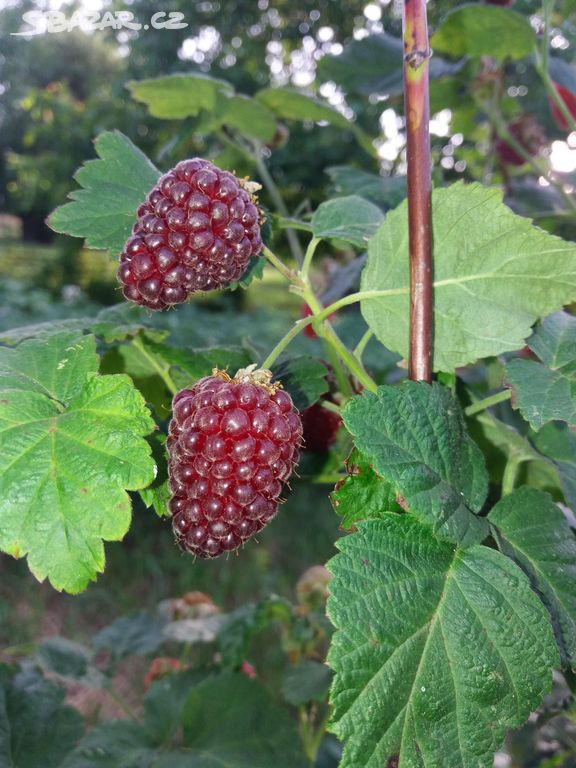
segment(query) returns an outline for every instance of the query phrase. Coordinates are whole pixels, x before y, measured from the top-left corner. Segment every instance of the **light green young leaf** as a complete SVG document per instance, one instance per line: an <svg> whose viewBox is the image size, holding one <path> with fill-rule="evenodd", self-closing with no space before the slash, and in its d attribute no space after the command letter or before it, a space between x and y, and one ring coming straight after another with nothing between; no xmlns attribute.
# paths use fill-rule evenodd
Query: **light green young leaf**
<svg viewBox="0 0 576 768"><path fill-rule="evenodd" d="M327 122L335 126L352 131L355 135L359 143L368 153L373 154L374 150L370 137L358 126L328 104L293 89L280 87L264 89L255 94L255 98L263 104L280 119L302 121Z"/></svg>
<svg viewBox="0 0 576 768"><path fill-rule="evenodd" d="M357 195L372 202L382 209L388 210L397 206L406 196L406 176L391 176L383 177L349 166L334 166L326 169L328 175L340 194L345 195Z"/></svg>
<svg viewBox="0 0 576 768"><path fill-rule="evenodd" d="M462 550L436 539L429 528L408 515L394 515L361 523L358 532L340 539L337 545L341 552L328 564L333 574L327 612L337 630L327 659L337 675L331 690L334 733L346 743L341 768L383 768L391 755L400 755L399 768L453 766L460 768L491 768L494 752L500 745L507 729L519 726L551 688L552 670L558 663L558 655L547 612L517 564L497 551L478 545Z"/></svg>
<svg viewBox="0 0 576 768"><path fill-rule="evenodd" d="M574 535L560 509L545 492L524 486L501 499L490 512L489 521L497 529L499 546L503 553L515 559L527 574L544 600L550 612L564 663L574 668L576 663L576 541Z"/></svg>
<svg viewBox="0 0 576 768"><path fill-rule="evenodd" d="M65 689L45 679L33 669L23 670L16 673L8 666L0 666L0 765L7 768L60 768L65 757L74 747L84 730L82 718L78 711L64 703L66 693Z"/></svg>
<svg viewBox="0 0 576 768"><path fill-rule="evenodd" d="M558 472L566 502L576 513L576 434L563 422L550 422L532 437L532 442L539 452L553 463Z"/></svg>
<svg viewBox="0 0 576 768"><path fill-rule="evenodd" d="M313 234L316 238L345 240L360 248L366 248L369 239L373 236L384 217L382 211L371 202L356 195L351 195L346 197L336 198L321 204L314 213L311 221Z"/></svg>
<svg viewBox="0 0 576 768"><path fill-rule="evenodd" d="M523 58L533 52L536 42L535 33L527 17L510 9L491 5L469 4L457 8L448 14L430 41L432 49L454 56L489 56L499 60Z"/></svg>
<svg viewBox="0 0 576 768"><path fill-rule="evenodd" d="M515 404L534 429L539 430L547 421L562 420L571 425L576 425L576 318L564 312L560 312L546 318L536 330L528 344L531 350L539 357L543 364L531 360L515 359L510 361L506 368L506 378L516 392Z"/></svg>
<svg viewBox="0 0 576 768"><path fill-rule="evenodd" d="M222 124L237 130L246 136L252 137L263 142L272 141L277 129L277 122L273 113L263 104L257 100L244 95L236 95L222 100L221 99L216 116Z"/></svg>
<svg viewBox="0 0 576 768"><path fill-rule="evenodd" d="M158 179L159 172L148 159L128 138L118 131L100 133L95 142L96 151L100 159L87 161L76 173L75 178L82 188L69 193L70 202L66 203L55 210L48 219L48 224L54 231L85 239L85 245L89 248L109 250L113 256L120 253L136 219L136 211Z"/></svg>
<svg viewBox="0 0 576 768"><path fill-rule="evenodd" d="M129 496L124 489L137 490L152 482L155 467L144 435L152 431L154 424L140 394L127 376L98 376L94 337L63 333L46 339L25 341L15 348L0 348L0 440L3 446L0 458L0 549L16 557L28 556L29 568L40 581L47 577L55 589L78 593L103 570L105 561L103 542L120 540L129 528L131 512Z"/></svg>
<svg viewBox="0 0 576 768"><path fill-rule="evenodd" d="M181 119L191 116L196 116L203 110L213 112L217 109L220 99L234 94L234 89L228 82L200 74L176 74L155 78L128 82L126 86L135 100L146 104L152 116L165 119Z"/></svg>
<svg viewBox="0 0 576 768"><path fill-rule="evenodd" d="M236 768L304 768L308 763L304 757L294 723L288 711L273 702L259 682L249 680L245 675L225 673L217 677L207 679L193 689L183 710L182 719L184 734L183 743L191 752L190 768L207 768L219 765Z"/></svg>
<svg viewBox="0 0 576 768"><path fill-rule="evenodd" d="M534 322L576 299L576 245L544 232L503 205L501 191L474 184L457 183L448 187L435 190L432 197L434 258L434 370L451 371L481 358L519 349L530 334ZM405 201L394 211L390 212L368 246L368 261L362 276L362 290L388 291L388 295L362 301L362 312L369 326L385 346L407 357L409 336L409 275L407 210Z"/></svg>
<svg viewBox="0 0 576 768"><path fill-rule="evenodd" d="M463 544L471 544L482 540L489 533L486 521L475 514L481 510L487 494L487 476L482 454L467 434L460 407L448 389L436 384L431 386L421 382L407 382L402 387L380 386L376 394L366 393L349 401L343 412L344 423L352 435L356 446L370 462L374 471L391 484L396 493L404 499L410 512L431 525L438 535Z"/></svg>

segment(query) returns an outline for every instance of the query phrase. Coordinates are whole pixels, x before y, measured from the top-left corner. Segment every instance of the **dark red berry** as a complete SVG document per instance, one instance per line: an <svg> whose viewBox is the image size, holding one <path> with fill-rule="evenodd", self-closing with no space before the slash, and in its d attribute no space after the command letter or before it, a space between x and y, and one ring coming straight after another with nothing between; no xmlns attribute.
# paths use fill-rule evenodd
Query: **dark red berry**
<svg viewBox="0 0 576 768"><path fill-rule="evenodd" d="M563 86L554 82L553 85L557 92L573 119L576 119L576 94ZM549 97L548 98L549 104L553 118L560 129L567 132L571 128L566 118L555 102Z"/></svg>
<svg viewBox="0 0 576 768"><path fill-rule="evenodd" d="M276 385L271 385L271 373L251 366L238 372L233 380L226 374L215 370L213 374L198 381L192 388L182 390L173 398L173 414L169 429L169 482L172 495L169 505L173 520L173 530L181 549L202 557L211 558L235 549L265 526L275 515L284 483L288 480L298 460L302 436L301 420L288 394ZM211 185L211 177L205 176L205 186Z"/></svg>
<svg viewBox="0 0 576 768"><path fill-rule="evenodd" d="M252 256L258 255L262 247L259 209L247 185L228 172L221 170L206 160L193 159L181 162L173 169L161 177L138 210L138 218L120 256L120 265L117 275L126 298L150 309L161 310L184 301L194 292L223 288L243 275Z"/></svg>
<svg viewBox="0 0 576 768"><path fill-rule="evenodd" d="M325 408L320 403L317 403L304 410L301 415L303 430L303 450L307 452L319 453L328 451L335 441L342 421L338 414ZM326 399L331 401L331 397Z"/></svg>
<svg viewBox="0 0 576 768"><path fill-rule="evenodd" d="M514 120L508 124L508 130L512 137L523 149L526 153L532 157L537 156L542 148L546 143L546 136L534 116L526 114ZM509 165L522 166L526 161L514 148L507 143L505 139L498 139L495 143L495 149L498 159L503 166Z"/></svg>

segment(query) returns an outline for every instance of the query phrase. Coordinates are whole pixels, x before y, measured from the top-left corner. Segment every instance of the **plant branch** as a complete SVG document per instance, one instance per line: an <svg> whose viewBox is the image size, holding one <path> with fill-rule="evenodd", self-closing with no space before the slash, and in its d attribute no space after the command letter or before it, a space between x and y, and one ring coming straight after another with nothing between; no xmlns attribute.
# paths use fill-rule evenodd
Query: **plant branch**
<svg viewBox="0 0 576 768"><path fill-rule="evenodd" d="M292 284L300 288L304 288L304 283L298 275L297 273L287 267L268 247L264 245L262 251L266 259Z"/></svg>
<svg viewBox="0 0 576 768"><path fill-rule="evenodd" d="M476 402L465 408L464 412L467 417L483 411L492 406L510 399L512 395L512 390L506 389Z"/></svg>
<svg viewBox="0 0 576 768"><path fill-rule="evenodd" d="M429 130L429 61L430 55L426 11L426 0L405 0L403 19L405 109L407 132L407 162L410 271L410 330L409 375L411 379L432 382L432 347L433 313L431 220L431 168Z"/></svg>
<svg viewBox="0 0 576 768"><path fill-rule="evenodd" d="M300 275L304 281L307 279L310 268L316 249L321 240L322 239L313 237L310 241L307 248L301 270L300 271Z"/></svg>

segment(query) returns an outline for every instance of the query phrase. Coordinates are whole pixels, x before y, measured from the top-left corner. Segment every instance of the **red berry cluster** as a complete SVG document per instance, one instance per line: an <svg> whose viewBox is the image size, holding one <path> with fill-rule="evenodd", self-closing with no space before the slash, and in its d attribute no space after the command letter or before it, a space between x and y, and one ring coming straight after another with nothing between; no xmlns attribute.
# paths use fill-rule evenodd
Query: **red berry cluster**
<svg viewBox="0 0 576 768"><path fill-rule="evenodd" d="M221 170L206 160L193 159L180 162L176 167L161 177L137 212L137 221L120 257L118 276L126 298L150 309L161 310L184 301L193 292L222 288L241 277L246 270L251 257L259 254L262 246L260 234L260 213L251 194L233 174Z"/></svg>
<svg viewBox="0 0 576 768"><path fill-rule="evenodd" d="M173 414L168 437L170 491L172 495L169 505L173 518L173 529L181 549L208 559L237 548L246 540L261 530L275 515L283 485L289 478L298 459L302 433L301 421L289 395L276 385L270 385L271 373L251 366L230 379L227 374L217 371L178 393L173 399Z"/></svg>

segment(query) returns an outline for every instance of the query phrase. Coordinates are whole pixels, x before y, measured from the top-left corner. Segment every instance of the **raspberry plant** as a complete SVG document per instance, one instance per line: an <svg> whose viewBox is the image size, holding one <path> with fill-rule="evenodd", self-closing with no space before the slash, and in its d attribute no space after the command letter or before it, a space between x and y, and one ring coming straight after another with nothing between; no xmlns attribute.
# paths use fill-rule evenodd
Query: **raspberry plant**
<svg viewBox="0 0 576 768"><path fill-rule="evenodd" d="M35 577L77 594L104 569L104 541L121 540L130 525L130 491L172 521L177 542L193 555L214 556L238 547L271 520L299 455L302 430L296 407L317 432L313 444L329 451L325 465L300 463L303 479L314 465L318 480L339 473L331 499L344 531L326 575L303 582L301 594L322 596L328 585L328 615L335 630L326 659L333 673L328 728L343 743L342 768L489 767L508 730L520 727L551 690L553 671L563 671L568 686L576 663L576 546L567 507L575 508L576 322L568 307L576 301L576 247L507 208L500 187L476 183L432 184L428 123L428 80L456 71L445 59L430 59L424 0L406 0L404 12L404 77L407 142L407 200L403 185L349 169L336 171L338 183L354 192L325 201L307 219L290 218L265 163L264 143L273 141L280 120L324 120L346 129L373 155L374 147L366 133L328 106L288 89L266 89L249 100L223 81L188 74L130 83L130 91L158 119L198 118L242 162L251 163L278 212L264 216L247 185L208 161L182 158L164 177L127 137L111 131L96 138L97 155L76 174L80 188L50 219L52 227L119 256L123 295L148 309L165 310L198 291L247 285L267 268L276 269L302 303L300 317L271 350L251 345L229 349L175 347L146 312L105 311L95 318L20 329L7 333L0 354L3 452L0 482L0 549L15 557L26 557ZM173 751L154 765L202 765L205 750L232 765L299 766L314 763L326 724L313 701L322 700L330 674L301 637L328 637L319 624L298 635L299 618L312 616L310 605L292 613L268 603L211 632L218 639L221 665L210 678L179 677L177 663L156 663L154 674L175 671L185 754ZM559 128L575 127L568 85L559 83L548 48L552 4L545 0L540 40L526 19L502 2L461 6L448 14L430 42L438 54L469 57L471 98L485 118L501 163L545 176L573 215L575 202L541 157L542 136L530 144L516 127L535 126L530 115L505 115L499 105L505 63L532 56ZM247 636L271 619L288 615L285 648L301 665L283 686L284 700L299 708L301 745L284 711L272 708L246 660ZM67 765L96 765L102 742L124 766L133 745L154 761L161 746L139 723L126 731L117 723L85 737ZM322 249L335 242L365 254L321 296L315 288L314 265ZM358 303L367 329L353 349L338 332L341 310ZM326 70L352 87L367 57L350 73L349 65L366 42L353 42L342 60L327 61ZM383 358L389 349L407 362L376 378L365 361L368 344ZM322 346L317 356L291 356L290 345L309 328ZM243 739L259 722L261 742L243 763ZM403 48L384 34L377 44L397 66ZM160 378L163 392L157 399L138 386L148 374ZM22 680L6 676L6 696L21 697ZM272 248L271 232L280 248L284 232L291 253ZM258 381L236 370L263 369ZM398 88L396 70L385 80L389 89ZM409 381L397 380L407 366ZM192 556L181 567L196 567Z"/></svg>

